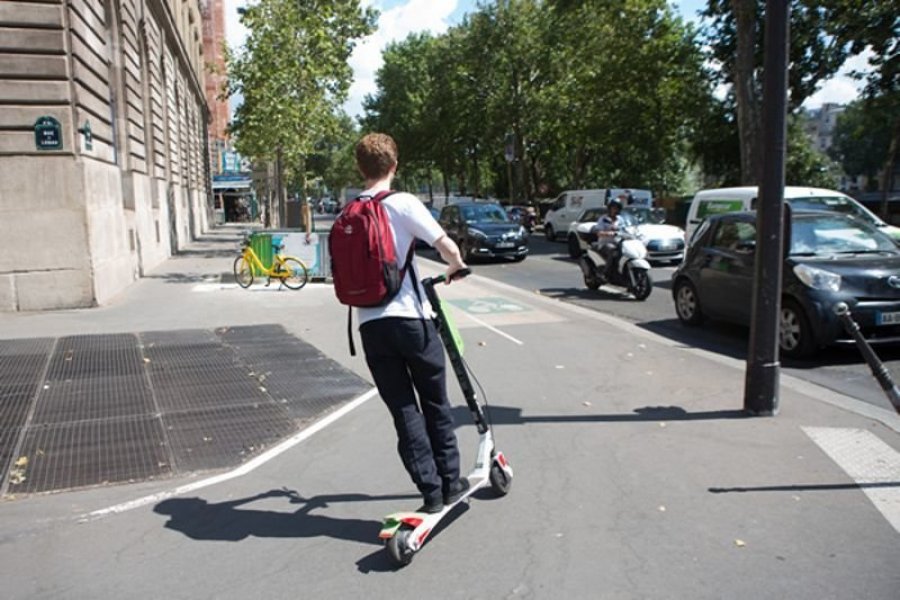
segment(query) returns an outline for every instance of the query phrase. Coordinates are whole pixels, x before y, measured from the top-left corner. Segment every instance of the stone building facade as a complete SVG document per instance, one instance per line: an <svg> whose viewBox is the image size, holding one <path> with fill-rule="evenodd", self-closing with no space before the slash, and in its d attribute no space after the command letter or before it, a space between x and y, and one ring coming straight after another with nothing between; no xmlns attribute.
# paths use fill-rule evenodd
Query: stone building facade
<svg viewBox="0 0 900 600"><path fill-rule="evenodd" d="M103 305L207 228L210 215L206 127L208 115L203 80L201 0L8 0L0 2L0 248L0 310L35 310Z"/></svg>

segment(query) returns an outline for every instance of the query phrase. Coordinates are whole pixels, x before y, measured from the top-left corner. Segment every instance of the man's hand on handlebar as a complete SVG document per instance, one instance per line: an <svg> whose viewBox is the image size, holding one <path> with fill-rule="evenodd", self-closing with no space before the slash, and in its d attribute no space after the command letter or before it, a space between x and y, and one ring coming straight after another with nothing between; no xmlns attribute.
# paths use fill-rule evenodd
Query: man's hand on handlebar
<svg viewBox="0 0 900 600"><path fill-rule="evenodd" d="M447 286L454 280L460 279L471 273L471 271L467 265L463 262L459 262L458 264L454 264L449 266L445 274L444 282Z"/></svg>

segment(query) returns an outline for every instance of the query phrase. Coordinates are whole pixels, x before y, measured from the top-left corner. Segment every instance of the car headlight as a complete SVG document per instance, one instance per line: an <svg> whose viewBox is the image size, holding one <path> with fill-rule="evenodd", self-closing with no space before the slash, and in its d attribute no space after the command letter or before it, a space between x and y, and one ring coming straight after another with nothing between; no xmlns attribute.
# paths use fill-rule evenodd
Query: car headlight
<svg viewBox="0 0 900 600"><path fill-rule="evenodd" d="M480 238L487 238L486 234L482 231L478 229L469 227L468 232L471 237Z"/></svg>
<svg viewBox="0 0 900 600"><path fill-rule="evenodd" d="M793 270L797 277L807 286L813 289L830 291L835 292L839 291L841 284L841 276L832 272L802 264L794 265Z"/></svg>

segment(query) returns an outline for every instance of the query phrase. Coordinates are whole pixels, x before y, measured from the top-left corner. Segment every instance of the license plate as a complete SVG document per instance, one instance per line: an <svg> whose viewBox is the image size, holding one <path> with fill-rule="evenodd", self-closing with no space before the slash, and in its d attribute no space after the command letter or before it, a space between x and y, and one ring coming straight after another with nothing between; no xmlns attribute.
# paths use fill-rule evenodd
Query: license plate
<svg viewBox="0 0 900 600"><path fill-rule="evenodd" d="M876 321L878 325L900 325L900 312L881 312L877 314Z"/></svg>
<svg viewBox="0 0 900 600"><path fill-rule="evenodd" d="M498 242L496 245L497 248L511 248L515 247L515 243L511 242Z"/></svg>

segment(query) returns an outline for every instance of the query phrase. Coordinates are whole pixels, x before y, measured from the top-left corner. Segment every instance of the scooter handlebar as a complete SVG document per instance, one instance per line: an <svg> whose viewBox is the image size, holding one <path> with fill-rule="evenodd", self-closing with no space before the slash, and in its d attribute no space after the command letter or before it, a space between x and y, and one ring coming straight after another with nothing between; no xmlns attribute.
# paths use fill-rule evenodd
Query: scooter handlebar
<svg viewBox="0 0 900 600"><path fill-rule="evenodd" d="M447 278L446 274L442 274L435 277L423 279L422 283L425 285L433 285L445 282ZM471 274L471 268L464 268L453 272L450 276L451 281L461 279Z"/></svg>

